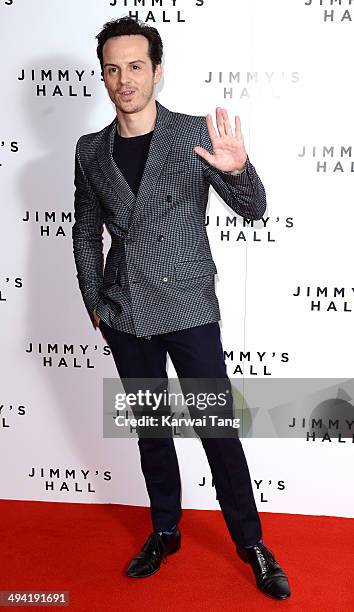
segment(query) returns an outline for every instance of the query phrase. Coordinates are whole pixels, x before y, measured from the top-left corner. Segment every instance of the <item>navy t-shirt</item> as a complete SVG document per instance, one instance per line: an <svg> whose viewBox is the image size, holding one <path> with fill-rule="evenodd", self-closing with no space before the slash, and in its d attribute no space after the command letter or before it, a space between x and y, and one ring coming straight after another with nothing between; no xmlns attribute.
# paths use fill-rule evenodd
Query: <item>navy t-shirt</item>
<svg viewBox="0 0 354 612"><path fill-rule="evenodd" d="M146 134L130 137L121 137L116 130L114 142L113 155L115 161L131 188L135 195L137 194L147 158L153 131Z"/></svg>

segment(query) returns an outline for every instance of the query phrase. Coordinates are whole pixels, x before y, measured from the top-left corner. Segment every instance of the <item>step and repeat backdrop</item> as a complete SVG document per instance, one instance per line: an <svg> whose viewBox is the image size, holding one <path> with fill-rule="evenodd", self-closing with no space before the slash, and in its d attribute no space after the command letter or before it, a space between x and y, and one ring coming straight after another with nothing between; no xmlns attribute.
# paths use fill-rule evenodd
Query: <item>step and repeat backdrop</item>
<svg viewBox="0 0 354 612"><path fill-rule="evenodd" d="M6 499L149 505L136 439L103 438L102 419L103 378L117 378L114 362L101 332L92 327L78 287L72 249L74 152L79 135L101 130L116 114L102 82L95 37L105 22L128 14L158 28L164 42L164 75L155 94L168 109L196 115L215 113L216 106L225 106L232 118L238 113L248 154L266 189L268 206L263 219L249 223L234 213L211 188L205 222L218 272L215 284L222 314L221 329L226 364L240 405L254 380L283 382L274 404L287 408L270 412L274 433L251 435L256 412L245 410L246 434L243 440L259 511L346 516L354 516L353 457L354 448L353 329L354 292L352 240L354 219L353 194L354 151L353 106L354 80L352 67L354 6L351 1L305 0L74 0L0 0L1 107L0 124L1 239L0 244L1 381L0 392L0 458L1 498ZM219 508L208 464L199 439L175 439L181 470L184 508ZM277 426L285 414L288 422L281 435ZM111 237L104 231L104 253L108 252ZM176 376L169 360L168 375Z"/></svg>

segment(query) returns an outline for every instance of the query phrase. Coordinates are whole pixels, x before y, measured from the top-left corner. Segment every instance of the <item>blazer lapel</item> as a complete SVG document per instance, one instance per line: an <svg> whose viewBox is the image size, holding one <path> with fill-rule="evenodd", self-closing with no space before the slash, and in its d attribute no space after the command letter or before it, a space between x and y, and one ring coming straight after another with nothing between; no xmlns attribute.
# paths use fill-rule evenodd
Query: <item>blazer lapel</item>
<svg viewBox="0 0 354 612"><path fill-rule="evenodd" d="M153 135L151 140L148 154L136 199L134 210L130 222L130 229L138 220L144 207L148 202L151 197L165 161L173 142L174 113L170 111L156 100L157 112L157 116Z"/></svg>
<svg viewBox="0 0 354 612"><path fill-rule="evenodd" d="M135 195L120 170L113 158L113 150L115 134L117 129L117 118L116 116L112 123L108 126L108 130L103 141L97 151L97 157L101 168L107 179L122 201L126 205L133 210L135 205Z"/></svg>
<svg viewBox="0 0 354 612"><path fill-rule="evenodd" d="M147 159L145 165L138 192L136 197L114 160L113 155L113 151L114 139L117 128L117 116L108 127L107 132L102 142L97 151L97 158L100 166L106 178L109 182L124 204L129 207L132 211L129 228L136 223L142 211L144 206L149 200L153 192L166 158L173 142L173 134L174 114L156 100L157 114L153 136L151 140Z"/></svg>

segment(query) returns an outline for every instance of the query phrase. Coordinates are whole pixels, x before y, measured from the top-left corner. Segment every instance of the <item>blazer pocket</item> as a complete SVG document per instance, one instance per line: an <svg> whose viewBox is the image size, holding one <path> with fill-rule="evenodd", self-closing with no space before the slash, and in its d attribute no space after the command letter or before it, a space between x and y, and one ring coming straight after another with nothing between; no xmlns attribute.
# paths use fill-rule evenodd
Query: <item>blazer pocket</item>
<svg viewBox="0 0 354 612"><path fill-rule="evenodd" d="M212 275L217 273L217 269L215 264L212 258L205 258L203 259L197 259L180 261L175 263L175 276L177 280L200 277L208 275Z"/></svg>
<svg viewBox="0 0 354 612"><path fill-rule="evenodd" d="M184 162L179 162L167 163L163 168L161 174L161 176L184 173L184 172L188 171L189 167L189 162L187 161L182 161Z"/></svg>

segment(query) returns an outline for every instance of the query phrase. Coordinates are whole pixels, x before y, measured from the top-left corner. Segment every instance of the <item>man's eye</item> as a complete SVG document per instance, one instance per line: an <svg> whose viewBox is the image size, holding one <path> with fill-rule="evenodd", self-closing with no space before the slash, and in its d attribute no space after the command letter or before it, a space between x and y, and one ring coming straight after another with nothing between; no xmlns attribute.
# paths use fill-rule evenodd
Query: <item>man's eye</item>
<svg viewBox="0 0 354 612"><path fill-rule="evenodd" d="M138 65L133 65L134 70L135 68L140 69L140 66Z"/></svg>

